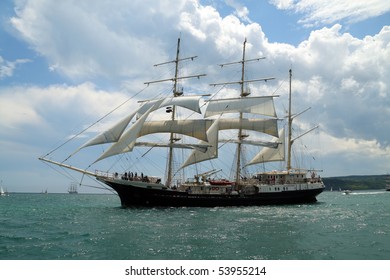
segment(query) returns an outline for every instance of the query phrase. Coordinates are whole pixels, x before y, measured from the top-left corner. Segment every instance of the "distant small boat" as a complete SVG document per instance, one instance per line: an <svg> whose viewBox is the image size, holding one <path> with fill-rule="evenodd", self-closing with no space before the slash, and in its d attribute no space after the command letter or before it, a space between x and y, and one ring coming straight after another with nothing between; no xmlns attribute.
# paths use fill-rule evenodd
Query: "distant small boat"
<svg viewBox="0 0 390 280"><path fill-rule="evenodd" d="M0 196L8 196L8 193L7 188L5 192L2 186L0 186ZM0 185L2 185L2 179L0 182Z"/></svg>
<svg viewBox="0 0 390 280"><path fill-rule="evenodd" d="M343 194L348 195L353 191L349 190L345 190L344 189Z"/></svg>
<svg viewBox="0 0 390 280"><path fill-rule="evenodd" d="M72 182L68 190L68 193L71 194L78 194L77 185L77 183L76 182Z"/></svg>

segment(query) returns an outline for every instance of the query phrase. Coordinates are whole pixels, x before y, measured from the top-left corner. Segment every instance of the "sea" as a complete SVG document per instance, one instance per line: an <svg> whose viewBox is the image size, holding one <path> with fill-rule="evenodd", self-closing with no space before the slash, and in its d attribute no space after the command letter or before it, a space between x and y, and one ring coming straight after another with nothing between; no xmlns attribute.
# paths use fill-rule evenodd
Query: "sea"
<svg viewBox="0 0 390 280"><path fill-rule="evenodd" d="M318 196L318 202L310 204L250 207L180 208L122 208L118 196L111 194L43 194L11 193L5 197L0 197L0 260L390 260L390 193L384 190L354 191L347 195L340 192L324 192Z"/></svg>

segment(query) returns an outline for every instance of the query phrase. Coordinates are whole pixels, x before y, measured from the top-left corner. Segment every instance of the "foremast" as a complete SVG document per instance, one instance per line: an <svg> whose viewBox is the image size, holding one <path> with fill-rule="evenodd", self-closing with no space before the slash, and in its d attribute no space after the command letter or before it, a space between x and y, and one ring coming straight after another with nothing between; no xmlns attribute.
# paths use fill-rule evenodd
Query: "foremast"
<svg viewBox="0 0 390 280"><path fill-rule="evenodd" d="M241 142L243 138L242 132L242 128L240 128L238 132L237 156L236 173L235 178L236 176L236 184L238 187L240 179L241 175L241 158L242 146ZM241 61L242 65L240 89L240 97L243 98L245 97L244 92L245 84L244 86L245 72L245 61L246 41L247 43L246 37L243 44L242 63ZM239 118L240 122L241 122L243 118L243 114L241 111L239 114Z"/></svg>
<svg viewBox="0 0 390 280"><path fill-rule="evenodd" d="M173 144L176 140L176 136L172 131L170 134L170 144L168 156L167 171L167 173L166 186L170 186L172 181L173 163ZM175 63L175 76L173 90L173 96L175 97L179 96L183 94L183 91L179 92L177 87L178 85L178 79L177 81L179 66L180 44L180 36L178 39L177 45L177 49ZM176 110L176 106L172 106L171 119L173 121L175 120Z"/></svg>
<svg viewBox="0 0 390 280"><path fill-rule="evenodd" d="M175 60L170 61L157 64L153 65L156 67L157 66L173 63L175 64L175 70L174 77L172 78L154 81L146 82L144 83L148 85L152 83L155 83L167 81L173 81L173 97L178 97L183 95L183 89L179 89L178 81L182 79L193 78L199 78L207 74L200 74L188 76L179 76L179 70L180 62L186 60L194 60L197 56L186 57L184 58L180 58L180 36L177 41L177 45L176 56ZM171 186L173 179L173 173L174 151L174 144L178 139L175 133L171 132L169 142L170 143L168 153L167 164L166 177L166 181L165 185L168 187ZM173 105L166 111L171 113L171 120L174 121L176 117L176 107L177 106Z"/></svg>

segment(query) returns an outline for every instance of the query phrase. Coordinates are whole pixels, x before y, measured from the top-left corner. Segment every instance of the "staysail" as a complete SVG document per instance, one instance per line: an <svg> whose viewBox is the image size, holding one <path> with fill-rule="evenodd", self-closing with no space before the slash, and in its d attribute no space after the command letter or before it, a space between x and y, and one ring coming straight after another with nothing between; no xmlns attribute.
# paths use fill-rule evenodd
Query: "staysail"
<svg viewBox="0 0 390 280"><path fill-rule="evenodd" d="M209 142L201 141L197 144L201 145L205 145L207 144L212 145L206 150L208 151L204 152L198 150L194 150L184 163L181 165L180 169L193 164L207 160L213 159L218 157L218 133L219 119L216 119L207 131L207 135L208 141Z"/></svg>
<svg viewBox="0 0 390 280"><path fill-rule="evenodd" d="M150 107L142 116L142 117L138 119L134 125L124 133L122 135L119 140L103 153L95 162L99 161L105 158L115 155L131 151L135 144L135 142L138 137L140 131L146 119L150 113L158 108L162 101L161 99L160 102L155 103L154 106Z"/></svg>
<svg viewBox="0 0 390 280"><path fill-rule="evenodd" d="M200 109L199 102L201 96L184 96L180 97L171 97L163 99L152 100L144 101L140 107L136 110L124 118L113 126L91 139L76 150L73 154L86 147L96 145L117 142L120 138L128 125L135 115L139 118L147 112L151 108L153 108L153 111L167 106L172 106L174 105L186 108L195 112L200 113Z"/></svg>
<svg viewBox="0 0 390 280"><path fill-rule="evenodd" d="M263 148L251 161L246 164L246 166L261 163L276 161L284 161L285 159L285 133L284 129L281 129L279 138L275 138L274 137L273 142L278 143L280 144L276 147L278 148L267 147Z"/></svg>

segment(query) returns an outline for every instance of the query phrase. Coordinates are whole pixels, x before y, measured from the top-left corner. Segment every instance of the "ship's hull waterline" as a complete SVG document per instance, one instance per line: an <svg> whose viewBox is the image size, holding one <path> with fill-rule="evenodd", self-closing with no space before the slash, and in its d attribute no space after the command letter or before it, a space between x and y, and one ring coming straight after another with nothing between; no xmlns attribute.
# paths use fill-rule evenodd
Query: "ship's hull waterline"
<svg viewBox="0 0 390 280"><path fill-rule="evenodd" d="M96 178L103 182L115 190L120 198L122 207L132 207L136 206L153 207L208 207L231 206L250 206L273 205L295 204L312 203L317 201L316 197L325 189L321 183L307 183L296 186L297 190L275 191L259 192L255 194L194 194L187 192L174 190L166 188L162 188L160 184L149 184L138 182L129 182L122 183L118 181L105 178Z"/></svg>

